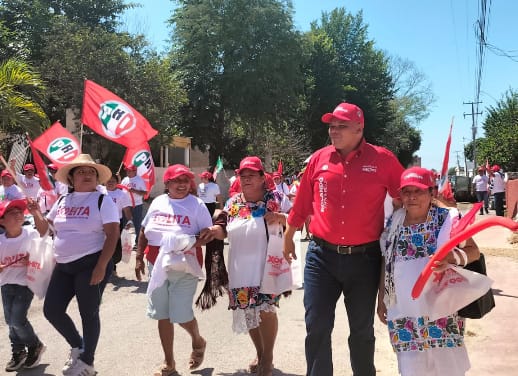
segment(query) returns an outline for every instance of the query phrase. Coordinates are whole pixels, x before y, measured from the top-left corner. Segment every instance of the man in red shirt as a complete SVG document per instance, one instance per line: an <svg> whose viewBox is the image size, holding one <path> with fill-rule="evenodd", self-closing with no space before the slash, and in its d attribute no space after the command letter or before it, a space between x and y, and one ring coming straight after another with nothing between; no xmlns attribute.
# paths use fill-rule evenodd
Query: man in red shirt
<svg viewBox="0 0 518 376"><path fill-rule="evenodd" d="M296 257L293 236L296 229L301 227L308 216L313 216L309 227L314 239L308 245L304 275L304 299L306 328L307 334L305 344L308 376L333 376L331 341L337 299L343 294L350 328L349 344L351 367L355 376L374 376L376 372L374 365L374 352L375 340L373 327L376 299L380 274L381 256L379 241L384 222L384 202L387 191L391 197L397 197L400 177L404 169L393 154L386 149L366 143L363 137L364 119L362 110L354 104L342 103L332 112L322 115L322 121L329 124L329 134L332 145L317 150L312 156L303 175L294 204L288 218L284 247L284 256L289 261Z"/></svg>

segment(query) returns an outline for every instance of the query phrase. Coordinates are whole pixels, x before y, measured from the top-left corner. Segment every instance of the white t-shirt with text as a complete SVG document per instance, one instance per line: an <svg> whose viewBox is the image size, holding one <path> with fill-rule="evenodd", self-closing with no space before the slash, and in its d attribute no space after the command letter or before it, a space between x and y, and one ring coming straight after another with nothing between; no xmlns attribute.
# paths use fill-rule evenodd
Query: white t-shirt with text
<svg viewBox="0 0 518 376"><path fill-rule="evenodd" d="M117 207L113 201L107 197L103 198L100 211L98 205L100 193L96 191L92 192L74 192L65 196L56 203L46 217L54 223L55 235L54 241L56 262L61 263L68 263L74 261L87 255L95 253L101 250L104 244L105 236L103 225L110 223L119 223L119 219Z"/></svg>

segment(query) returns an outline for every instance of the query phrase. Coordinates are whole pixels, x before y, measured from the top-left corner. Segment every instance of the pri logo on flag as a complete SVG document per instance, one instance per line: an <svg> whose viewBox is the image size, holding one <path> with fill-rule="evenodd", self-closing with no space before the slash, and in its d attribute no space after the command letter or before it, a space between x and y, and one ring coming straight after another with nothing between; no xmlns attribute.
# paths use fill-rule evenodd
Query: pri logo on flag
<svg viewBox="0 0 518 376"><path fill-rule="evenodd" d="M149 151L144 149L135 153L132 162L133 165L137 167L137 175L141 176L144 179L149 178L152 171L153 162L151 154Z"/></svg>
<svg viewBox="0 0 518 376"><path fill-rule="evenodd" d="M100 110L98 115L103 125L103 130L109 138L119 138L135 129L136 127L136 119L135 115L131 109L123 103L111 100L105 102L100 105Z"/></svg>
<svg viewBox="0 0 518 376"><path fill-rule="evenodd" d="M80 153L80 149L78 144L73 140L69 138L65 137L61 137L56 139L48 146L47 153L50 159L57 161L64 164L69 163L77 157Z"/></svg>

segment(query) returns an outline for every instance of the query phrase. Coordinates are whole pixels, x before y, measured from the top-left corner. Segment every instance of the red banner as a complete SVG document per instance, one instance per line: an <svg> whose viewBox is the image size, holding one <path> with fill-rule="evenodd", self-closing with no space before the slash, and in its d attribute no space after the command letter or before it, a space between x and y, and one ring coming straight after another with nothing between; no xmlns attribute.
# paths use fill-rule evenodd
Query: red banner
<svg viewBox="0 0 518 376"><path fill-rule="evenodd" d="M145 181L146 185L147 194L145 198L149 197L152 188L155 182L155 178L154 163L148 143L146 143L134 148L128 148L124 156L123 160L124 166L133 165L137 167L137 175L141 177Z"/></svg>
<svg viewBox="0 0 518 376"><path fill-rule="evenodd" d="M77 157L81 153L81 149L76 138L58 122L56 122L41 135L33 141L33 145L41 152L47 156L53 163L60 167L69 163Z"/></svg>
<svg viewBox="0 0 518 376"><path fill-rule="evenodd" d="M105 88L89 80L85 80L85 84L82 114L82 123L86 125L100 135L112 141L125 146L129 148L146 143L150 139L158 133L143 116L126 102Z"/></svg>
<svg viewBox="0 0 518 376"><path fill-rule="evenodd" d="M282 175L283 173L283 167L282 160L279 160L277 171L278 173Z"/></svg>
<svg viewBox="0 0 518 376"><path fill-rule="evenodd" d="M52 184L49 179L48 172L45 164L37 149L35 147L31 139L27 135L27 137L32 154L35 167L38 174L39 182L42 189L46 191L52 190L54 188Z"/></svg>

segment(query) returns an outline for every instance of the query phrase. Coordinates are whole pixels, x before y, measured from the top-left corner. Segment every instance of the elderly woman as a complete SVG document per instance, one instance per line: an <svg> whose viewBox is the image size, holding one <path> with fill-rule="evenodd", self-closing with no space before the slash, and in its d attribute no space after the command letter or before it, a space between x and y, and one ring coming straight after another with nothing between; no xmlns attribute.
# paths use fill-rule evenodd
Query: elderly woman
<svg viewBox="0 0 518 376"><path fill-rule="evenodd" d="M100 325L99 308L104 289L113 269L112 258L119 234L119 216L114 202L97 191L95 186L106 182L112 175L108 167L95 163L88 154L81 154L69 164L60 168L56 175L57 180L67 184L72 188L72 192L60 198L54 205L46 217L51 226L53 226L56 264L47 292L44 304L44 314L47 319L65 339L71 347L70 355L63 369L63 375L84 376L95 375L94 356L100 334ZM72 319L66 312L68 305L75 295L82 323L83 338L79 333Z"/></svg>
<svg viewBox="0 0 518 376"><path fill-rule="evenodd" d="M238 333L248 332L256 350L256 357L249 366L249 371L264 376L271 375L273 367L273 351L278 328L276 309L279 302L280 296L260 293L261 283L265 266L267 245L268 245L266 224L277 224L286 225L286 214L292 206L288 198L274 189L267 189L263 165L258 157L253 156L244 158L241 162L238 172L241 188L241 193L237 193L228 200L225 207L228 217L227 229L230 248L228 264L229 286L229 308L233 310L233 330Z"/></svg>
<svg viewBox="0 0 518 376"><path fill-rule="evenodd" d="M205 339L200 335L197 321L193 312L192 305L199 278L204 277L196 255L196 248L215 238L224 239L225 233L220 225L213 226L211 217L203 201L190 193L194 183L194 175L186 166L177 164L168 167L163 178L167 193L156 197L151 204L142 223L137 250L135 271L138 281L144 273L143 257L147 248L146 257L149 263L153 266L148 288L148 316L158 321L158 329L165 360L163 365L153 375L158 376L176 375L176 366L173 353L174 323L177 323L188 332L192 339L192 351L188 365L191 370L199 367L203 362L206 345Z"/></svg>
<svg viewBox="0 0 518 376"><path fill-rule="evenodd" d="M390 340L398 358L399 373L404 376L434 376L438 375L461 376L469 369L470 365L464 341L465 319L453 313L446 317L431 321L428 317L400 317L396 308L399 299L411 299L411 297L395 295L397 285L405 282L403 277L397 277L401 273L393 273L396 268L422 258L428 258L436 252L439 234L442 228L448 232L453 219L458 216L457 210L443 207L434 200L433 193L434 182L431 171L418 167L414 167L403 171L399 192L404 207L396 211L388 222L385 234L390 231L393 235L385 237L384 258L378 300L378 314L382 322L388 325ZM470 237L459 249L452 250L445 259L435 264L434 271L439 272L444 271L450 263L463 266L479 258L479 249Z"/></svg>

